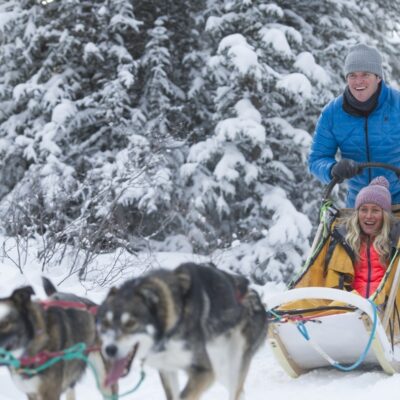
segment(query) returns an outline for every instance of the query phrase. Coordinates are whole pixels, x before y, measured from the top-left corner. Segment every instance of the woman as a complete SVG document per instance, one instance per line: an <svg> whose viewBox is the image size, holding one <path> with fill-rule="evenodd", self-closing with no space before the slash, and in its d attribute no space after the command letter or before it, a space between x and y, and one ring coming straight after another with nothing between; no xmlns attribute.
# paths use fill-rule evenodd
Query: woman
<svg viewBox="0 0 400 400"><path fill-rule="evenodd" d="M336 230L336 242L339 241L347 251L352 261L353 267L353 276L348 276L343 279L348 282L346 288L355 290L364 297L370 297L377 289L383 278L398 245L400 230L400 225L395 219L391 211L391 195L389 191L389 183L385 177L379 176L360 191L356 197L354 212L339 221Z"/></svg>
<svg viewBox="0 0 400 400"><path fill-rule="evenodd" d="M396 247L399 235L398 225L395 220L391 212L391 196L389 190L389 184L385 177L380 176L372 180L369 185L360 190L356 198L354 212L340 222L345 226L345 239L353 252L354 278L353 276L352 288L364 297L368 297L376 291L385 273L390 261L391 252L392 246Z"/></svg>
<svg viewBox="0 0 400 400"><path fill-rule="evenodd" d="M381 303L385 301L391 286L395 270L400 259L400 222L396 220L391 211L391 195L388 189L389 184L385 177L380 176L372 180L369 185L360 190L355 201L355 209L349 213L344 211L344 216L327 229L331 231L322 240L318 251L314 253L310 261L310 265L296 281L292 284L291 288L310 287L330 287L350 291L354 290L364 297L370 297L377 289L389 266L392 266L391 271L379 289L379 298L374 301Z"/></svg>

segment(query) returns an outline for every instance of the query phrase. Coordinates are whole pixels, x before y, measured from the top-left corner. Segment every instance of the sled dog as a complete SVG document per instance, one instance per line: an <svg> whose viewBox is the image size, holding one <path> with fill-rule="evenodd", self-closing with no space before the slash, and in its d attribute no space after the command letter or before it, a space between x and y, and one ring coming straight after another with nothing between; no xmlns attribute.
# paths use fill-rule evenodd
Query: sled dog
<svg viewBox="0 0 400 400"><path fill-rule="evenodd" d="M91 318L91 328L95 322L95 314L97 311L98 306L96 303L85 297L79 296L73 293L59 291L49 279L45 277L42 277L43 287L46 294L51 301L55 301L56 305L58 300L60 304L65 303L64 307L74 307L74 304L79 305L84 305L83 309L86 309L90 314ZM109 369L109 362L103 357L101 351L94 351L89 353L89 360L93 368L94 368L99 379L99 383L102 385L105 381L106 376ZM118 385L116 384L107 387L103 386L100 388L104 395L110 398L114 395L118 393ZM97 335L97 331L95 328L96 340L96 347L100 348L100 342ZM74 398L74 394L71 389L71 398Z"/></svg>
<svg viewBox="0 0 400 400"><path fill-rule="evenodd" d="M53 354L82 342L89 346L94 346L96 342L96 333L94 316L84 310L55 307L44 308L40 302L33 301L30 297L34 294L33 287L26 286L14 290L10 297L0 299L0 347L11 353L16 358L20 360L31 360L33 364L25 365L25 368L33 369L38 367L35 356L43 355L49 352ZM67 391L68 400L74 399L74 386L81 377L86 367L85 361L76 359L56 363L44 371L31 375L23 371L18 371L13 368L9 367L14 382L27 396L29 400L59 400L62 393Z"/></svg>
<svg viewBox="0 0 400 400"><path fill-rule="evenodd" d="M131 363L133 353L136 358L158 370L167 400L198 400L216 379L227 387L229 394L229 400L238 400L242 398L244 382L253 356L265 339L267 326L267 322L265 309L257 293L249 287L246 278L219 270L215 266L190 263L185 263L173 270L155 270L144 276L127 281L118 288L112 288L98 310L97 325L102 344L102 353L113 363L106 384L112 384L125 374ZM185 371L188 379L181 391L178 384L178 370Z"/></svg>
<svg viewBox="0 0 400 400"><path fill-rule="evenodd" d="M54 285L47 278L43 278L44 289L50 301L33 301L31 298L34 293L32 287L28 286L16 289L8 298L0 298L0 348L12 353L15 358L25 361L24 367L31 370L39 367L36 361L39 357L50 353L55 354L79 343L84 343L89 348L96 348L99 344L96 328L94 314L88 309L96 304L85 298L69 293L58 292ZM85 371L87 365L84 361L75 359L56 363L49 368L36 374L30 375L23 371L17 371L13 368L9 368L13 379L16 384L27 396L29 400L59 400L62 393L67 391L67 400L75 400L74 387ZM99 376L103 381L106 374L106 365L99 351L90 352L89 357ZM108 394L113 393L117 389L113 386L102 391ZM57 300L72 303L68 307L58 305ZM87 307L74 308L73 302ZM26 360L31 360L32 364L26 365Z"/></svg>

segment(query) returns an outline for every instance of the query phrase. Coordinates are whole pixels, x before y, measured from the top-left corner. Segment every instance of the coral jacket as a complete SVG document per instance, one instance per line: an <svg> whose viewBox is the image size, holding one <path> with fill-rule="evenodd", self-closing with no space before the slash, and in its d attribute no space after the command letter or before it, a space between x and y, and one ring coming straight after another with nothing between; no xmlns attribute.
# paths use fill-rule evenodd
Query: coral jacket
<svg viewBox="0 0 400 400"><path fill-rule="evenodd" d="M369 243L364 242L361 246L359 259L354 266L354 274L353 287L358 293L367 298L375 292L385 273L386 267L381 262L378 254L373 245L372 241Z"/></svg>

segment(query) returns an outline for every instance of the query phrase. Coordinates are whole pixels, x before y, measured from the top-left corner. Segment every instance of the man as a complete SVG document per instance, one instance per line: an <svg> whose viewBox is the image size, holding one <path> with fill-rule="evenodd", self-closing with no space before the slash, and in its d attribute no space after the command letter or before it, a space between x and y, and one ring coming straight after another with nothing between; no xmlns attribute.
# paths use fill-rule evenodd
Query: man
<svg viewBox="0 0 400 400"><path fill-rule="evenodd" d="M393 204L400 204L400 182L395 173L389 170L380 168L366 169L360 174L359 162L381 162L400 167L400 92L387 86L383 80L382 59L377 49L363 44L359 44L351 48L345 60L344 71L347 84L343 94L330 102L323 110L317 124L309 157L309 167L311 172L324 183L328 183L334 176L339 182L348 179L347 207L354 207L355 199L360 189L368 185L374 177L384 175L390 183ZM335 156L339 149L341 154L341 161L336 161Z"/></svg>

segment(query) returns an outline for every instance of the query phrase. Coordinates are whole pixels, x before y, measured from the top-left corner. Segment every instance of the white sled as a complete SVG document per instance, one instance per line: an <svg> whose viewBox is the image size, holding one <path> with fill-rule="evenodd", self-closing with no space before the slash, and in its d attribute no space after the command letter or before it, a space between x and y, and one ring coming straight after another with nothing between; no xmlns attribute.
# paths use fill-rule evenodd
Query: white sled
<svg viewBox="0 0 400 400"><path fill-rule="evenodd" d="M342 370L351 369L358 362L365 367L380 366L387 374L393 374L400 371L400 349L398 345L393 346L388 338L377 310L369 301L355 294L336 289L317 287L310 287L290 290L267 300L268 309L273 309L288 302L303 299L323 299L343 302L356 309L347 312L320 316L315 316L303 323L309 339L306 339L299 329L299 322L287 320L270 324L268 339L276 358L287 373L292 377L296 377L312 369L324 367L346 367Z"/></svg>

